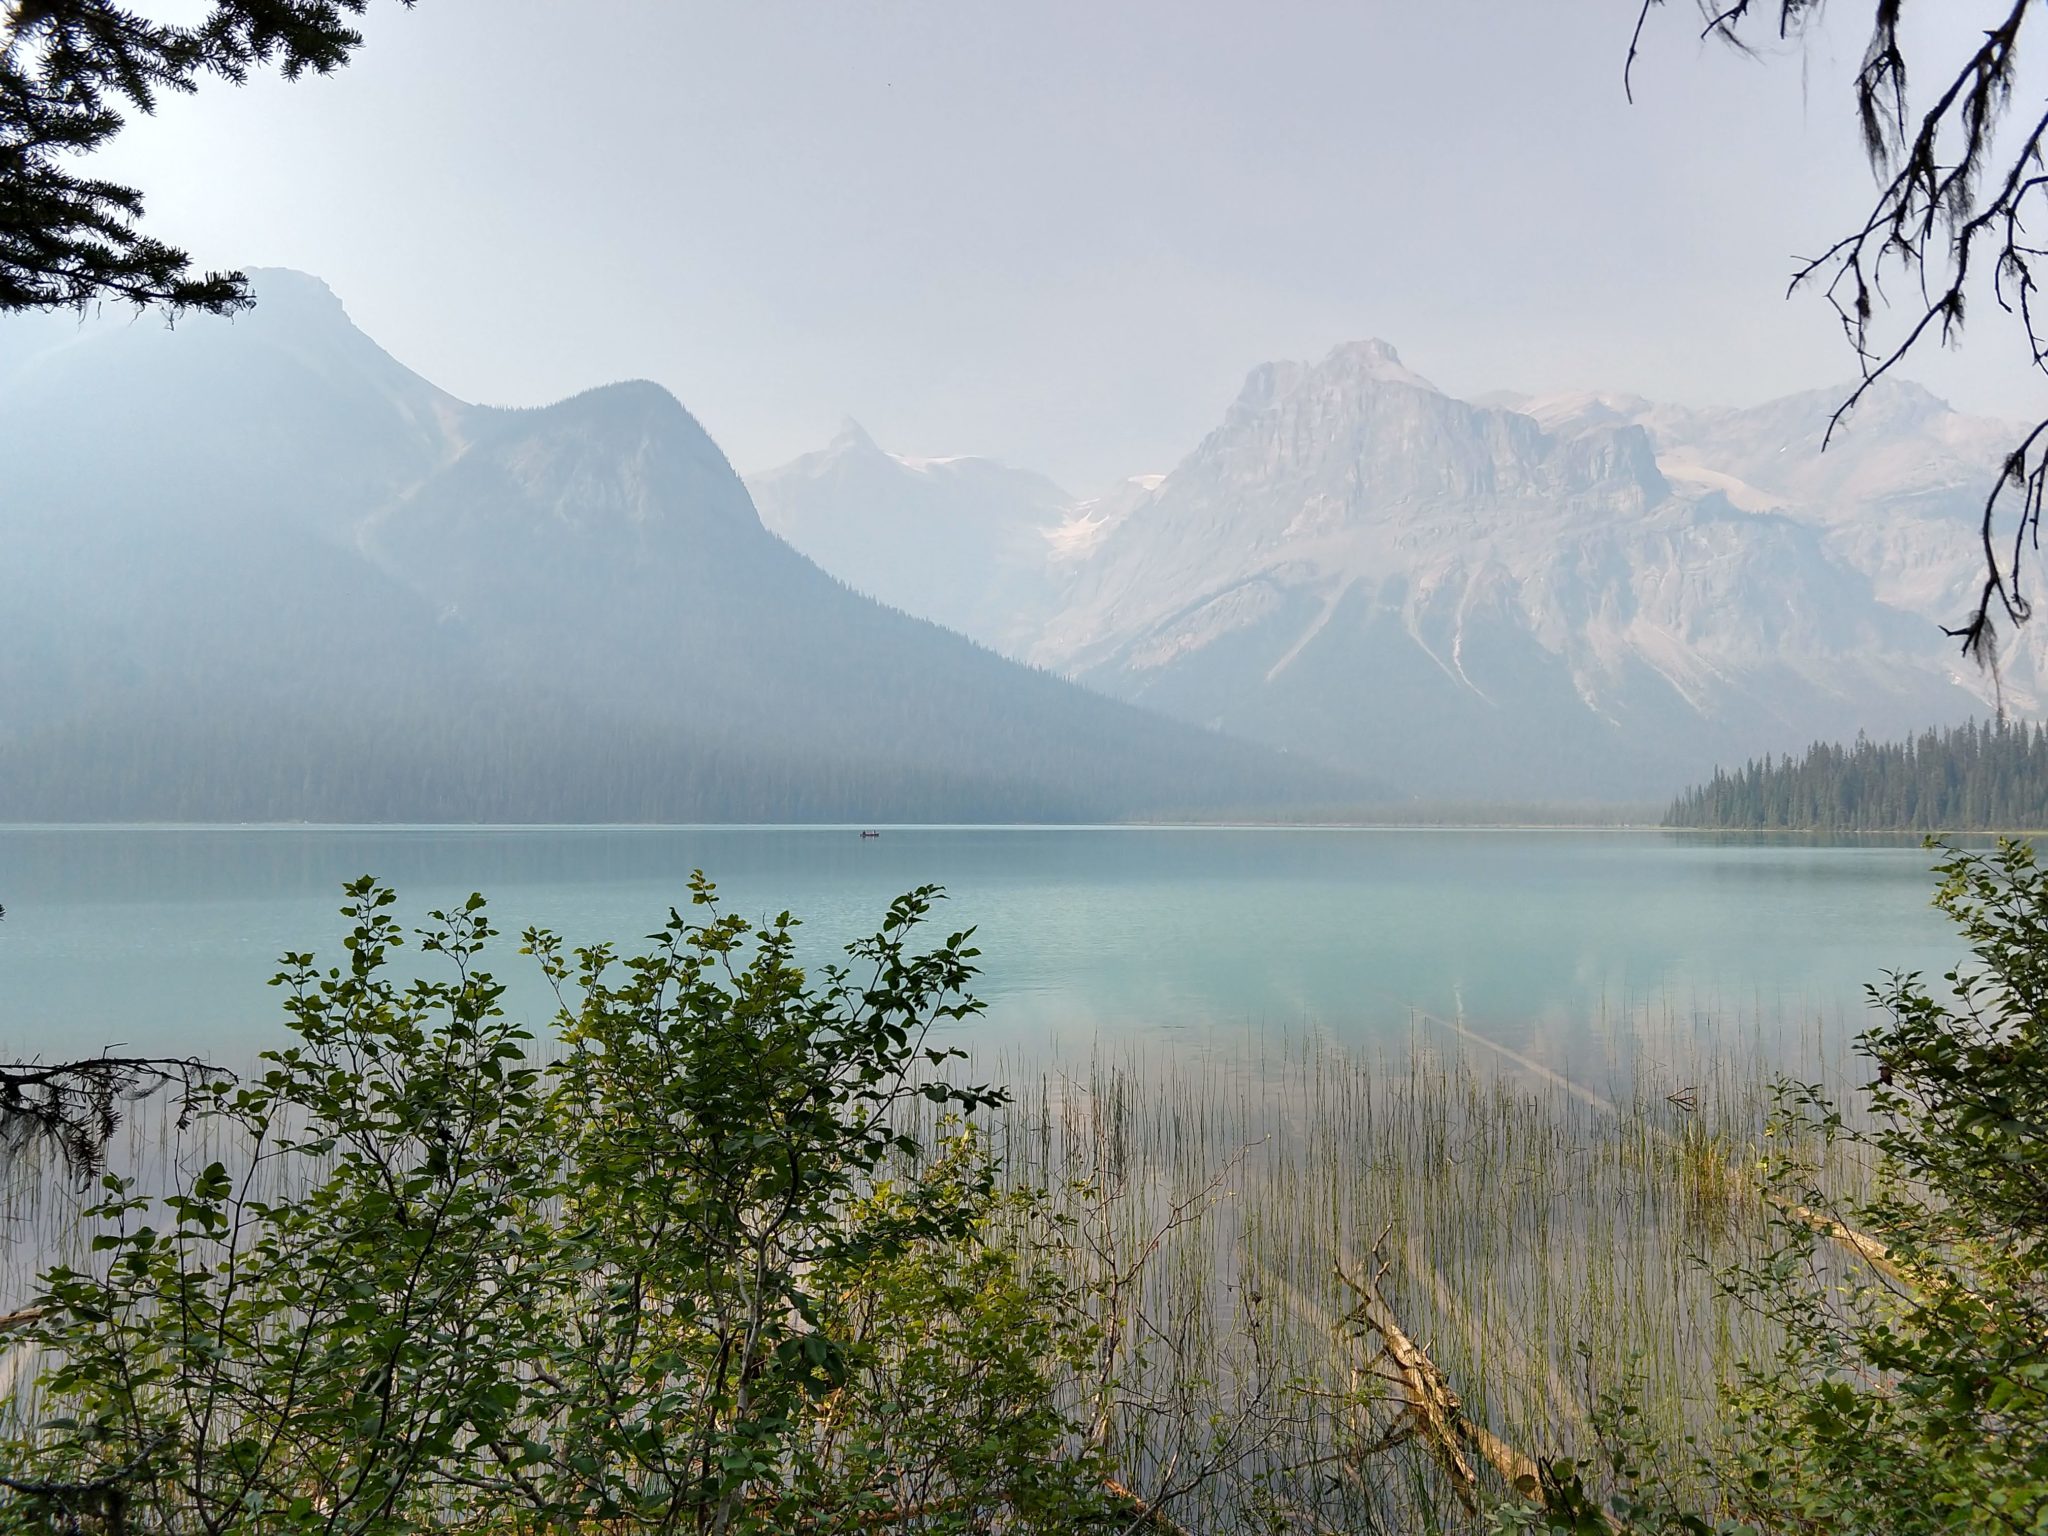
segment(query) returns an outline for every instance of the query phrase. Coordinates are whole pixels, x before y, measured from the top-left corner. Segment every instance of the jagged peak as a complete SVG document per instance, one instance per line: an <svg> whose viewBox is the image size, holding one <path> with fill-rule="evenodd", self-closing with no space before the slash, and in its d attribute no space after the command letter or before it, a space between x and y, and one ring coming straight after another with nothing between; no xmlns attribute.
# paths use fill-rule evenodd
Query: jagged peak
<svg viewBox="0 0 2048 1536"><path fill-rule="evenodd" d="M1259 365L1251 370L1241 388L1236 404L1238 410L1259 410L1275 404L1290 394L1307 371L1306 365L1294 360L1276 360Z"/></svg>
<svg viewBox="0 0 2048 1536"><path fill-rule="evenodd" d="M1431 381L1406 366L1392 344L1378 337L1339 344L1314 365L1292 360L1278 360L1259 365L1249 373L1236 401L1236 409L1258 411L1278 404L1310 381L1356 386L1394 385L1434 394L1442 394Z"/></svg>
<svg viewBox="0 0 2048 1536"><path fill-rule="evenodd" d="M352 325L343 302L325 281L314 275L290 267L250 268L246 274L256 300L256 313L274 313L283 308L304 316L317 316Z"/></svg>
<svg viewBox="0 0 2048 1536"><path fill-rule="evenodd" d="M1349 361L1370 365L1382 365L1400 369L1404 366L1396 347L1383 339L1375 337L1340 343L1333 348L1324 361Z"/></svg>
<svg viewBox="0 0 2048 1536"><path fill-rule="evenodd" d="M1473 403L1515 412L1537 421L1547 432L1563 428L1573 432L1593 427L1636 422L1657 409L1657 404L1641 396L1619 391L1591 390L1572 390L1532 395L1503 390L1475 398Z"/></svg>
<svg viewBox="0 0 2048 1536"><path fill-rule="evenodd" d="M828 451L878 454L883 452L872 437L860 423L849 415L842 417L837 430L828 444Z"/></svg>
<svg viewBox="0 0 2048 1536"><path fill-rule="evenodd" d="M1319 366L1324 371L1339 371L1379 382L1399 384L1432 392L1438 392L1434 384L1405 365L1396 349L1382 338L1368 338L1342 344L1332 349Z"/></svg>
<svg viewBox="0 0 2048 1536"><path fill-rule="evenodd" d="M895 453L881 447L859 422L849 416L842 418L838 430L820 455L807 455L804 459L821 458L825 461L849 457L889 464L912 473L924 473L937 467L993 463L970 455L920 456Z"/></svg>
<svg viewBox="0 0 2048 1536"><path fill-rule="evenodd" d="M1869 385L1860 401L1844 418L1844 426L1853 430L1860 415L1866 425L1894 427L1904 423L1932 421L1955 414L1949 402L1917 382L1887 374ZM1843 385L1832 392L1836 406L1850 399L1854 387Z"/></svg>

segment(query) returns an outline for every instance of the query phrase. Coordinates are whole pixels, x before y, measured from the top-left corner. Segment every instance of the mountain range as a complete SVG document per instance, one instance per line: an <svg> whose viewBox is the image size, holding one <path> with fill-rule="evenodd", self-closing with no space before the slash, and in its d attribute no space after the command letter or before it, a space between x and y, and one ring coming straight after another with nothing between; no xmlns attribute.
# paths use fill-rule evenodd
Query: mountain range
<svg viewBox="0 0 2048 1536"><path fill-rule="evenodd" d="M1120 703L860 595L766 530L723 454L676 399L651 383L612 384L538 410L489 409L453 398L401 365L353 327L333 293L303 274L255 273L258 307L233 321L46 317L0 326L0 614L0 821L58 819L529 821L1093 820L1357 802L1392 793L1351 774Z"/></svg>
<svg viewBox="0 0 2048 1536"><path fill-rule="evenodd" d="M1967 612L1977 578L1976 518L2014 433L2009 424L1965 417L1912 383L1881 381L1822 453L1826 422L1845 392L1818 390L1747 409L1695 410L1616 394L1451 396L1405 365L1390 344L1373 340L1254 370L1216 427L1175 466L1086 498L1057 495L1041 476L979 460L894 457L851 427L824 450L749 481L766 524L856 587L1120 699L1437 797L1659 798L1720 762L1797 749L1817 738L1889 735L1984 713L1996 701L2022 715L2037 709L2042 661L2030 634L2008 647L1997 677L1963 661L1940 627Z"/></svg>
<svg viewBox="0 0 2048 1536"><path fill-rule="evenodd" d="M2031 634L2008 646L1997 678L1962 662L1938 627L1966 612L1976 578L1975 520L2013 432L1902 382L1878 385L1822 453L1833 390L1742 409L1695 409L1615 394L1449 396L1376 340L1254 370L1218 423L1178 464L1076 497L1043 475L978 458L892 455L850 421L825 448L743 483L684 406L651 383L614 383L537 410L483 408L442 392L369 341L314 278L258 273L259 307L234 321L40 317L0 325L0 613L0 820L1077 820L1345 811L1402 799L1660 799L1720 764L1829 737L1896 734L2005 707L2036 711L2044 668Z"/></svg>

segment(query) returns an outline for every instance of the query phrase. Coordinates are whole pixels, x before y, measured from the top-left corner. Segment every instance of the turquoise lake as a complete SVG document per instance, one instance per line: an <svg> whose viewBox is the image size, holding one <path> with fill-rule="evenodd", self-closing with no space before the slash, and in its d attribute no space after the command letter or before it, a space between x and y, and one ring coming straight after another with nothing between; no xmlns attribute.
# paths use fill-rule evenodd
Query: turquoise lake
<svg viewBox="0 0 2048 1536"><path fill-rule="evenodd" d="M1752 1030L1789 1057L1800 1040L1840 1043L1867 1021L1862 987L1891 969L1947 970L1961 951L1930 902L1929 854L1914 843L1742 840L1653 831L1075 828L892 828L874 840L834 828L378 828L0 828L0 1048L48 1058L118 1044L133 1052L205 1054L231 1067L283 1038L277 995L263 985L286 949L339 958L341 882L368 873L396 886L407 923L480 889L507 934L537 923L575 943L634 940L658 927L694 867L711 874L730 908L752 916L787 909L805 920L806 953L818 957L875 926L891 895L928 881L948 888L945 927L977 927L988 1013L954 1039L991 1057L1204 1047L1313 1030L1347 1046L1388 1048L1442 1017L1566 1071L1598 1062L1618 1032L1721 1038ZM494 968L512 983L511 1008L543 1022L548 1006L530 966L509 939Z"/></svg>

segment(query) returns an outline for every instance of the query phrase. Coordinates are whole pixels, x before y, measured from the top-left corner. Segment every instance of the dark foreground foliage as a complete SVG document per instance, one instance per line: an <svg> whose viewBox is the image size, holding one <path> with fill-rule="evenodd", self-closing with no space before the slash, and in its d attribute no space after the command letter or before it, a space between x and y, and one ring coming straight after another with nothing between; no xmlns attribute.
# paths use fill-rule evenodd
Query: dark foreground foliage
<svg viewBox="0 0 2048 1536"><path fill-rule="evenodd" d="M0 1528L376 1533L427 1529L848 1531L1001 1510L1008 1529L1072 1530L1112 1513L1113 1499L1053 1390L1063 1354L1088 1343L1051 1276L983 1238L1000 1197L967 1120L997 1096L934 1078L953 1053L927 1042L933 1026L971 1016L967 934L915 955L907 948L935 893L905 896L846 968L809 978L793 964L791 923L679 914L633 959L525 935L562 997L562 1059L543 1067L478 961L492 935L480 898L434 919L419 941L450 964L447 980L395 982L392 895L366 881L351 888L347 967L323 971L298 954L280 977L297 1037L247 1083L215 1083L197 1107L224 1152L159 1199L118 1177L105 1180L90 1265L54 1271L34 1337L46 1347L45 1422L10 1448ZM922 1146L903 1125L914 1101L957 1126L943 1145Z"/></svg>
<svg viewBox="0 0 2048 1536"><path fill-rule="evenodd" d="M329 73L345 64L362 39L350 23L365 10L365 0L214 0L191 21L163 21L112 0L14 0L0 9L0 312L83 307L102 299L229 314L252 303L245 278L236 272L193 273L188 254L142 231L143 199L138 189L79 172L76 159L107 146L132 111L151 112L165 93L189 93L207 78L241 84L256 70L275 66L287 78Z"/></svg>
<svg viewBox="0 0 2048 1536"><path fill-rule="evenodd" d="M523 935L562 1003L546 1051L501 1012L503 989L481 965L493 934L478 897L417 935L443 979L398 982L391 894L366 880L351 887L346 967L291 955L279 979L296 1039L246 1081L200 1085L194 1157L161 1189L105 1178L87 1260L48 1273L39 1311L6 1320L41 1350L37 1412L0 1445L0 1531L277 1533L550 1532L1364 1532L1398 1508L1441 1528L1610 1532L2048 1536L2048 878L2023 844L1947 858L1938 897L1976 955L1939 993L1905 975L1872 992L1885 1020L1861 1041L1875 1075L1853 1113L1813 1085L1787 1084L1760 1162L1718 1164L1716 1209L1750 1226L1721 1282L1771 1325L1723 1379L1704 1360L1696 1394L1714 1404L1688 1438L1612 1393L1586 1433L1560 1420L1542 1447L1501 1444L1389 1308L1381 1264L1349 1272L1379 1351L1342 1389L1268 1361L1258 1285L1236 1298L1260 1385L1248 1396L1201 1364L1203 1318L1149 1310L1139 1272L1204 1198L1198 1185L1129 1249L1105 1243L1114 1178L1072 1203L1003 1178L976 1126L1005 1096L958 1080L959 1054L932 1032L973 1018L971 934L913 949L938 893L913 891L843 966L804 973L788 915L756 926L718 912L705 882L637 956ZM1841 1168L1864 1167L1856 1199L1831 1198Z"/></svg>

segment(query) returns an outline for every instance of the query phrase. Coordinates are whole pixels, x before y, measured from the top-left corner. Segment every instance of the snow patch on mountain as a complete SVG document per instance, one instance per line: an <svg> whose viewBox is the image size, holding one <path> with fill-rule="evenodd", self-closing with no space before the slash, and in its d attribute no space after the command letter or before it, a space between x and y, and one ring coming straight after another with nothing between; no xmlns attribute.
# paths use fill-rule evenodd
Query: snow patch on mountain
<svg viewBox="0 0 2048 1536"><path fill-rule="evenodd" d="M1938 626L1962 616L1979 580L1973 525L2013 434L2009 425L1964 417L1914 385L1883 381L1827 436L1842 394L1817 390L1746 409L1685 407L1606 390L1452 398L1406 364L1384 340L1255 367L1216 427L1171 472L1134 477L1084 500L1045 491L1017 518L987 478L934 480L960 461L885 455L861 434L754 483L768 524L858 587L859 558L830 548L829 528L854 536L899 583L885 599L1113 694L1309 755L1449 795L1660 796L1719 762L1867 729L1888 734L1981 712L2001 685L1957 661ZM2033 711L2048 673L2032 634L2006 650L2005 707ZM978 530L947 575L929 568L939 526ZM865 500L849 491L852 463L888 465L897 479Z"/></svg>

